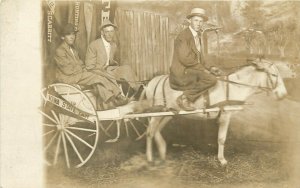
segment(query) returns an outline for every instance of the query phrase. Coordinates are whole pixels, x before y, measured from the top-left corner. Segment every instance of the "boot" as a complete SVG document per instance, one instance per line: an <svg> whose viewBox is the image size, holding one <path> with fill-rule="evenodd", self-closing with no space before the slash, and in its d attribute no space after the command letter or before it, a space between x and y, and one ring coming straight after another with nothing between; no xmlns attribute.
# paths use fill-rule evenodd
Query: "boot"
<svg viewBox="0 0 300 188"><path fill-rule="evenodd" d="M192 111L196 110L196 108L191 106L191 103L186 96L182 94L182 95L178 97L176 101L179 107L184 110L187 111Z"/></svg>

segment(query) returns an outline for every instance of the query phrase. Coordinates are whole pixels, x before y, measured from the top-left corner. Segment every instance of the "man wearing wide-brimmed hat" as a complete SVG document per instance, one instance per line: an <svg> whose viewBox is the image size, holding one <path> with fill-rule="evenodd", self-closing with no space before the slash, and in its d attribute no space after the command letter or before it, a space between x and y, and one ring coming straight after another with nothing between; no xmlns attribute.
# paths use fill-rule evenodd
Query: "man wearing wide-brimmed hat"
<svg viewBox="0 0 300 188"><path fill-rule="evenodd" d="M186 17L190 23L189 27L183 30L177 37L174 44L174 51L172 63L170 70L170 84L172 88L178 90L182 90L183 94L177 98L177 102L178 106L187 111L196 110L191 104L205 91L216 84L216 79L214 75L210 73L210 68L205 65L203 54L201 53L203 47L201 44L201 29L204 24L208 19L204 9L200 8L193 8L190 14Z"/></svg>
<svg viewBox="0 0 300 188"><path fill-rule="evenodd" d="M107 19L105 19L99 28L101 32L101 38L94 41L90 44L87 50L85 63L88 70L101 75L106 75L107 77L111 77L117 80L126 80L133 89L138 90L139 85L136 83L137 77L129 65L121 64L119 55L119 51L116 44L114 40L115 36L115 31L117 28L117 26Z"/></svg>
<svg viewBox="0 0 300 188"><path fill-rule="evenodd" d="M62 33L62 37L61 37L63 41L61 45L57 48L54 59L57 66L56 73L56 78L58 82L66 83L69 84L90 85L94 86L97 91L96 95L98 96L97 98L98 104L106 102L108 107L110 103L116 106L125 104L128 101L124 100L116 100L116 98L119 98L121 92L117 84L103 76L97 75L90 72L86 71L85 66L81 59L79 58L78 53L74 45L76 37L76 32L75 28L73 24L67 24L63 29Z"/></svg>

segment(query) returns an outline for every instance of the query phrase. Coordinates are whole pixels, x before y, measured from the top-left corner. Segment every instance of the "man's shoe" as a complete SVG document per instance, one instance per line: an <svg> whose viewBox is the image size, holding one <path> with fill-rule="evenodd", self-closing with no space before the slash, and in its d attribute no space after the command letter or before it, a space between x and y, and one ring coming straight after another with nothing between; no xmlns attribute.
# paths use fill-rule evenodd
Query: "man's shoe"
<svg viewBox="0 0 300 188"><path fill-rule="evenodd" d="M116 97L115 98L114 104L117 106L122 106L126 104L128 104L129 101L127 100L129 99L121 95L119 95Z"/></svg>
<svg viewBox="0 0 300 188"><path fill-rule="evenodd" d="M197 109L193 107L192 108L190 101L185 97L187 96L182 95L178 97L176 101L179 107L184 110L187 111L193 111Z"/></svg>

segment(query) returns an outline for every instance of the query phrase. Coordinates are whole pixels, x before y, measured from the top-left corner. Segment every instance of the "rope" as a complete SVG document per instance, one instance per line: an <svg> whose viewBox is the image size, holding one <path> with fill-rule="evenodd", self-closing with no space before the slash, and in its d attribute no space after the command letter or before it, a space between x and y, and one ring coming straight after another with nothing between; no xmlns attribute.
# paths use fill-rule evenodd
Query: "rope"
<svg viewBox="0 0 300 188"><path fill-rule="evenodd" d="M258 88L264 90L272 90L272 88L259 86L250 85L242 83L237 82L224 79L220 78L217 78L218 80L233 84L238 85L244 86L247 87Z"/></svg>

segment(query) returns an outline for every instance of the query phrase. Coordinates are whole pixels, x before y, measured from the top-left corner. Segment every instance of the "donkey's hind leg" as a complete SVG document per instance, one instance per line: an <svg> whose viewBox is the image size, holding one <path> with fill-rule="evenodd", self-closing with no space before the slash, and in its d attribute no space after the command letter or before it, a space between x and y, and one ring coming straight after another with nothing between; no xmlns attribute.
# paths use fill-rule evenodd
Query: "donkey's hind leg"
<svg viewBox="0 0 300 188"><path fill-rule="evenodd" d="M220 161L221 165L226 165L227 163L227 161L224 156L224 146L226 139L228 129L230 121L231 113L229 112L223 112L219 118L219 122L218 139L218 160Z"/></svg>
<svg viewBox="0 0 300 188"><path fill-rule="evenodd" d="M161 160L163 160L163 162L166 158L167 145L164 139L161 134L161 131L164 127L172 118L173 117L162 117L162 118L159 123L156 131L154 135L154 137L159 153Z"/></svg>

